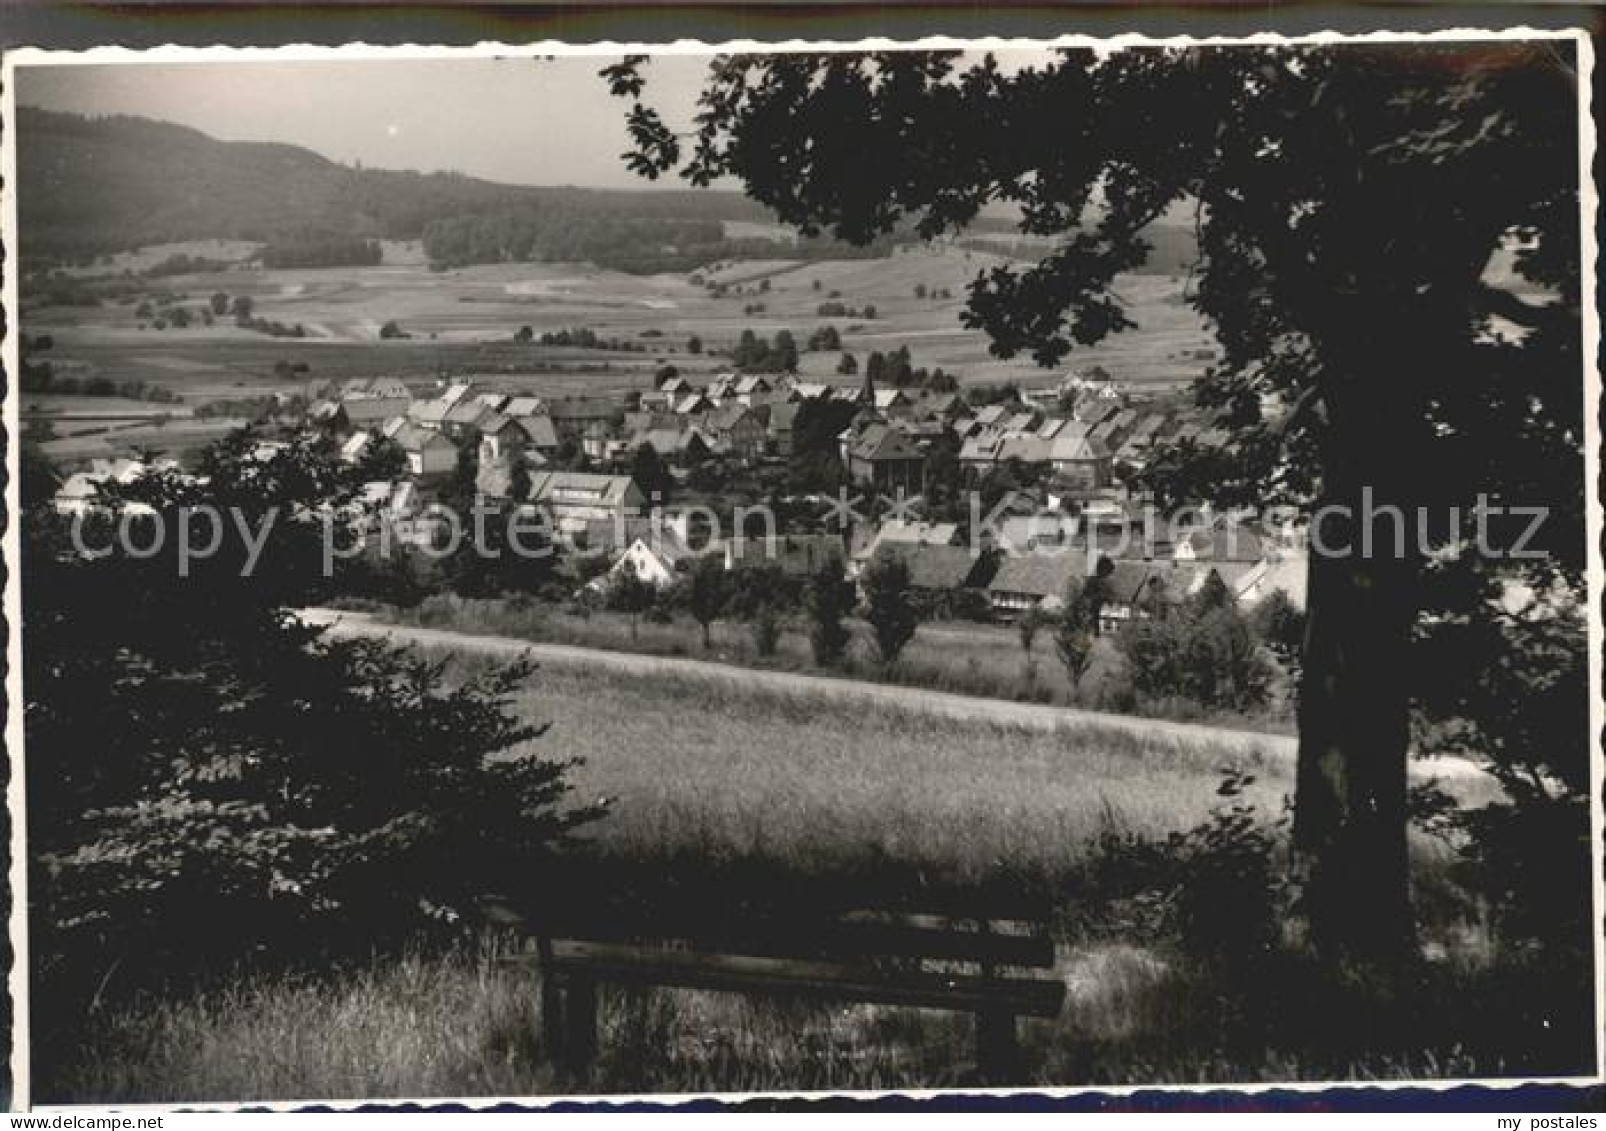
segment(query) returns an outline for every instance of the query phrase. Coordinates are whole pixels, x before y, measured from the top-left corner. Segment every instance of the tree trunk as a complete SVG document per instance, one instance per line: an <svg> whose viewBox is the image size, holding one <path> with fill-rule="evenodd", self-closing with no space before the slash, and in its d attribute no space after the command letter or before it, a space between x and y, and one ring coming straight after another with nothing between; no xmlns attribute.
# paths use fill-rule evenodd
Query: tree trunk
<svg viewBox="0 0 1606 1131"><path fill-rule="evenodd" d="M1360 521L1337 520L1324 523L1330 548L1353 536L1353 552L1348 558L1325 555L1313 543L1309 560L1308 616L1298 717L1299 735L1294 839L1309 865L1306 899L1313 943L1328 958L1389 962L1408 954L1413 942L1406 831L1406 773L1409 737L1409 637L1414 618L1413 581L1417 567L1414 544L1397 556L1388 520L1378 527L1384 533L1370 558L1360 554ZM1332 492L1327 499L1360 509L1359 492ZM1406 540L1414 539L1414 516L1407 514Z"/></svg>

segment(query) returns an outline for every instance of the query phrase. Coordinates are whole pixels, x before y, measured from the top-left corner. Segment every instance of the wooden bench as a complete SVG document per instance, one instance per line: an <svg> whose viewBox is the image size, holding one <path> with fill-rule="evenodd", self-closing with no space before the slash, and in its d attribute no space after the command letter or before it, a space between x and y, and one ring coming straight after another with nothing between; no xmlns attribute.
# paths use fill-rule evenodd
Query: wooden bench
<svg viewBox="0 0 1606 1131"><path fill-rule="evenodd" d="M1054 966L1055 952L1043 919L965 918L925 913L850 912L821 923L745 923L711 935L657 924L651 937L618 929L587 933L550 931L536 934L531 951L519 960L537 962L542 980L542 1021L548 1048L560 1066L584 1076L597 1054L597 986L603 984L642 987L658 986L880 1004L973 1013L976 1017L977 1067L987 1082L1010 1082L1019 1065L1016 1019L1022 1016L1055 1018L1063 1006L1066 988L1059 979L1040 974Z"/></svg>

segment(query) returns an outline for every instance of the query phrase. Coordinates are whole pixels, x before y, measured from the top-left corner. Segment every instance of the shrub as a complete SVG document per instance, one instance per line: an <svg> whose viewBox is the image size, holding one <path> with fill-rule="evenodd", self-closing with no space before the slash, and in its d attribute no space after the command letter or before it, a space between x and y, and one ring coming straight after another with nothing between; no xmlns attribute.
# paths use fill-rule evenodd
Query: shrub
<svg viewBox="0 0 1606 1131"><path fill-rule="evenodd" d="M202 453L200 482L161 472L119 488L115 497L149 506L171 528L198 502L224 506L268 537L249 576L241 576L245 549L234 542L180 572L172 549L139 559L105 538L113 552L93 560L66 553L63 522L46 504L27 514L28 574L42 582L27 604L26 739L42 770L30 778L30 808L39 819L30 889L37 974L57 1007L68 1011L116 971L119 989L263 958L294 960L369 948L461 920L484 893L521 880L592 810L563 810L568 761L533 756L527 746L542 733L508 712L509 695L529 677L527 664L488 668L465 682L447 682L442 667L377 640L327 640L285 612L327 597L320 515L349 505L364 476L312 442L297 443L265 464L251 456L258 440L244 431Z"/></svg>
<svg viewBox="0 0 1606 1131"><path fill-rule="evenodd" d="M889 554L880 554L865 567L862 580L865 597L865 619L870 623L880 658L885 665L893 663L916 634L919 618L911 590L909 566L902 558Z"/></svg>
<svg viewBox="0 0 1606 1131"><path fill-rule="evenodd" d="M1154 607L1150 615L1135 618L1124 625L1116 640L1136 692L1151 699L1178 695L1207 708L1246 711L1265 705L1273 674L1249 626L1229 596L1224 600L1217 591L1209 590L1178 608Z"/></svg>
<svg viewBox="0 0 1606 1131"><path fill-rule="evenodd" d="M829 561L810 578L807 592L808 632L811 650L816 666L828 667L840 661L851 639L850 632L843 620L851 604L849 588L835 562Z"/></svg>

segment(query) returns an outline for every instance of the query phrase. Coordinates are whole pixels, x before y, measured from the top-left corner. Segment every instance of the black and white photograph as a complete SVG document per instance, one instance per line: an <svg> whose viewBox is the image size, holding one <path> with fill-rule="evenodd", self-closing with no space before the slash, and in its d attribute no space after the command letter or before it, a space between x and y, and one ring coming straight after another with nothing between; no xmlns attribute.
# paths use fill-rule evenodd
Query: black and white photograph
<svg viewBox="0 0 1606 1131"><path fill-rule="evenodd" d="M1581 31L1467 31L1421 35L638 43L7 52L4 62L7 743L11 771L13 1104L167 1108L642 1097L1057 1093L1084 1089L1589 1084L1601 1081L1600 517L1592 41Z"/></svg>

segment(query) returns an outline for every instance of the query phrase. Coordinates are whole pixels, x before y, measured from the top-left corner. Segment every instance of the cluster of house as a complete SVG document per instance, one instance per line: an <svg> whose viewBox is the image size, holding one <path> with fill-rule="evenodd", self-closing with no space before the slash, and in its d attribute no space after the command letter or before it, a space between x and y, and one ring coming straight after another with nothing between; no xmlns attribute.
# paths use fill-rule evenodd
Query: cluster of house
<svg viewBox="0 0 1606 1131"><path fill-rule="evenodd" d="M727 570L762 564L774 565L787 575L802 578L833 562L848 580L856 582L873 559L895 557L907 566L911 590L931 608L1009 620L1033 608L1050 613L1060 610L1069 587L1099 573L1109 598L1101 613L1106 629L1159 607L1185 602L1216 575L1244 608L1251 608L1279 589L1302 607L1305 598L1306 558L1297 538L1283 532L1273 535L1224 516L1202 518L1196 526L1169 539L1063 514L1010 515L968 545L960 524L895 520L856 526L845 533L781 533L759 538L700 537L689 512L670 509L641 520L640 531L591 587L601 590L626 571L656 588L669 588L698 557L717 554Z"/></svg>
<svg viewBox="0 0 1606 1131"><path fill-rule="evenodd" d="M356 462L383 437L396 443L406 458L405 473L393 481L370 484L362 502L399 541L429 544L439 530L429 511L466 448L475 451L477 492L534 508L572 549L609 555L612 567L594 585L628 570L657 587L670 585L695 557L720 553L729 569L764 561L801 576L837 560L847 578L855 578L875 555L895 555L907 562L913 587L924 596L1010 617L1032 607L1055 608L1071 581L1110 559L1108 619L1118 620L1146 601L1183 599L1214 573L1248 606L1279 588L1302 603L1304 571L1296 541L1215 520L1157 538L1111 473L1114 459L1139 461L1156 442L1184 437L1215 439L1195 423L1133 406L1108 383L1072 380L1033 401L975 408L959 395L814 384L787 377L731 374L699 388L674 375L634 403L614 396L547 398L481 390L469 381L444 382L421 397L396 379L355 380L322 391L309 410L310 421L340 442L342 458ZM1046 466L1046 491L982 532L964 532L952 523L867 522L833 533L781 531L762 539L724 538L697 525L698 508L663 509L629 473L566 470L558 457L565 445L617 470L644 444L675 468L703 458L754 461L791 452L791 429L801 405L821 397L853 402L851 422L837 438L849 477L888 495L921 493L929 445L947 431L958 437L960 463L979 471L1008 460ZM123 465L91 468L68 479L57 498L64 511L88 505L101 479L124 481L145 469L126 460Z"/></svg>
<svg viewBox="0 0 1606 1131"><path fill-rule="evenodd" d="M398 531L429 537L420 516L430 500L430 481L453 472L464 445L477 445L477 488L490 498L509 498L517 465L528 478L524 503L536 508L572 547L611 555L613 568L592 584L602 586L624 569L657 586L668 586L695 556L719 552L731 569L752 561L771 561L787 572L809 573L836 557L850 579L878 552L904 557L915 589L934 600L967 598L1007 617L1033 606L1054 608L1072 578L1088 574L1102 557L1114 562L1108 618L1120 618L1142 600L1181 600L1215 572L1246 605L1278 588L1299 599L1305 576L1298 552L1235 526L1231 540L1209 526L1166 539L1141 531L1134 502L1116 481L1115 462L1140 465L1157 443L1191 439L1208 445L1222 437L1193 419L1132 402L1112 382L1071 377L1033 399L976 407L958 394L807 382L788 376L723 374L701 386L674 374L634 400L606 396L546 398L477 390L471 381L449 383L417 399L395 380L351 381L313 405L312 418L345 436L343 454L354 461L382 435L402 447L411 482L374 486L373 499ZM660 509L630 474L564 470L552 465L563 445L618 470L645 444L671 467L682 470L710 457L747 463L790 455L796 414L806 402L835 399L854 405L850 424L836 437L849 479L890 497L922 492L929 446L946 432L958 440L960 464L979 473L1012 460L1044 469L1043 513L1012 514L978 538L964 538L954 524L865 523L844 533L780 532L762 541L698 537L686 512Z"/></svg>

